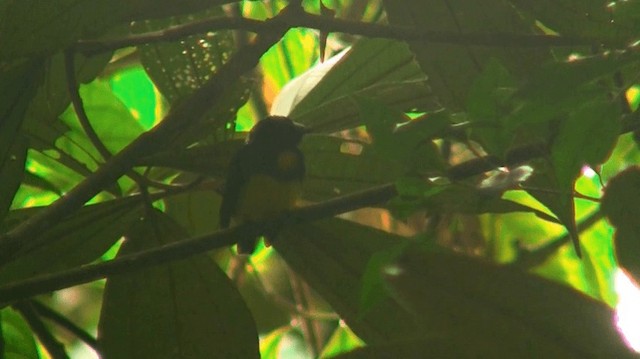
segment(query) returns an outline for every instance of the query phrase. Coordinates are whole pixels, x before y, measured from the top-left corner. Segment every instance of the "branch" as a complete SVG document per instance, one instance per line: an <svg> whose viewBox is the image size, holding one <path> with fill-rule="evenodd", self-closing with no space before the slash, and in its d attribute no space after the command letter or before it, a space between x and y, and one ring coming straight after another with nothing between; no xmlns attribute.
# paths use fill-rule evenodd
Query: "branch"
<svg viewBox="0 0 640 359"><path fill-rule="evenodd" d="M463 33L448 31L430 31L417 28L361 22L330 17L299 11L293 16L287 16L284 20L289 27L298 27L315 29L325 32L338 32L377 38L386 38L407 41L414 41L472 46L519 47L587 46L596 43L597 39L547 35L500 33ZM220 17L174 26L163 30L150 32L129 36L125 38L109 40L82 40L76 45L78 50L88 54L110 51L126 47L179 40L189 36L224 30L242 30L262 34L272 33L276 30L271 22L239 17ZM296 10L290 9L291 13Z"/></svg>
<svg viewBox="0 0 640 359"><path fill-rule="evenodd" d="M104 188L128 172L135 164L138 159L161 150L185 129L206 112L212 104L222 98L228 85L237 81L242 75L255 67L264 53L281 38L288 28L280 19L279 15L267 22L274 29L273 34L258 37L251 45L241 49L200 88L179 104L175 106L158 126L140 136L69 192L45 209L0 237L0 263L5 263L25 252L41 245L42 241L38 235L81 207ZM287 15L284 10L281 15Z"/></svg>
<svg viewBox="0 0 640 359"><path fill-rule="evenodd" d="M246 223L232 228L166 245L138 253L122 256L112 260L97 264L91 264L65 271L39 276L0 287L0 303L10 303L18 300L119 274L127 273L177 260L183 259L215 249L229 246L235 244L241 238L254 238L264 233L264 228L273 228L273 224L280 224L303 223L333 216L360 208L386 202L397 194L394 186L390 184L381 186L294 210L275 221L259 223Z"/></svg>
<svg viewBox="0 0 640 359"><path fill-rule="evenodd" d="M68 359L69 357L66 352L63 344L62 344L53 336L49 330L41 320L34 309L31 302L25 301L27 302L20 302L15 304L14 307L22 316L45 349L53 359Z"/></svg>
<svg viewBox="0 0 640 359"><path fill-rule="evenodd" d="M98 345L97 341L94 337L61 314L37 301L32 301L31 304L36 313L42 317L50 320L59 326L67 330L93 349L98 351Z"/></svg>

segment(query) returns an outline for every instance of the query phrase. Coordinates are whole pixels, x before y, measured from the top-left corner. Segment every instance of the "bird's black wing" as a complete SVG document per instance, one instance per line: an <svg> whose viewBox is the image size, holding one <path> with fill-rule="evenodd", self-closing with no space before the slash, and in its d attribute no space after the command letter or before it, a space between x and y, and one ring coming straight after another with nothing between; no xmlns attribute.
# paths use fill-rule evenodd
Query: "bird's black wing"
<svg viewBox="0 0 640 359"><path fill-rule="evenodd" d="M245 146L238 151L231 160L225 185L223 197L219 213L220 224L220 228L227 228L230 226L231 218L236 212L241 191L248 179L244 169L247 159L250 155L247 146Z"/></svg>

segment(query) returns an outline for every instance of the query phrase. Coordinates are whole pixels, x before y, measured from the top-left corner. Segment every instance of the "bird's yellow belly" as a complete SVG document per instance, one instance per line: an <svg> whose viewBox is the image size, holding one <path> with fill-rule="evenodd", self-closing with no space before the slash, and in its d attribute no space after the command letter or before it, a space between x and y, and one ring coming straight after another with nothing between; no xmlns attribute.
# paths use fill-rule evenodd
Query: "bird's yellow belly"
<svg viewBox="0 0 640 359"><path fill-rule="evenodd" d="M250 179L240 195L236 215L242 221L261 221L273 219L277 217L285 211L294 208L300 196L302 190L300 181L282 182L266 175L254 175Z"/></svg>

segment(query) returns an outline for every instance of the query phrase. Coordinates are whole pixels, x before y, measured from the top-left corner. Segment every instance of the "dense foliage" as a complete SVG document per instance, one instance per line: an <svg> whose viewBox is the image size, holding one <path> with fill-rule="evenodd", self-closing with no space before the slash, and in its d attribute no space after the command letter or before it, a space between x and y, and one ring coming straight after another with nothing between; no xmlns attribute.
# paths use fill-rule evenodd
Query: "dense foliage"
<svg viewBox="0 0 640 359"><path fill-rule="evenodd" d="M76 0L0 1L0 285L1 351L5 358L76 357L98 353L106 358L456 357L634 357L616 328L614 279L619 265L629 277L639 278L640 122L638 111L640 1L549 0L335 0L275 1L176 0L100 1ZM269 114L286 115L314 130L302 143L307 168L302 207L277 220L283 226L272 247L261 246L251 258L235 255L233 244L245 236L261 235L270 223L247 223L219 232L218 209L229 162L253 124Z"/></svg>

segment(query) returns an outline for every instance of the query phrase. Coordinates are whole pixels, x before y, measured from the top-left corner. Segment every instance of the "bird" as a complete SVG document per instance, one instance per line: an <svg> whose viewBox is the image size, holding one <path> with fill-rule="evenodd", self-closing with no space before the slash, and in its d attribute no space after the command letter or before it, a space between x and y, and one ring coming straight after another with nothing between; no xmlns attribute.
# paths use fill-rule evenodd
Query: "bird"
<svg viewBox="0 0 640 359"><path fill-rule="evenodd" d="M284 116L268 116L255 124L249 133L245 143L232 158L230 163L219 212L220 228L228 228L233 223L258 222L276 219L285 212L295 207L300 197L305 173L304 155L298 147L303 137L308 131L306 127ZM237 254L249 255L254 252L257 238L240 238L237 244ZM266 233L264 237L268 240L273 233Z"/></svg>

